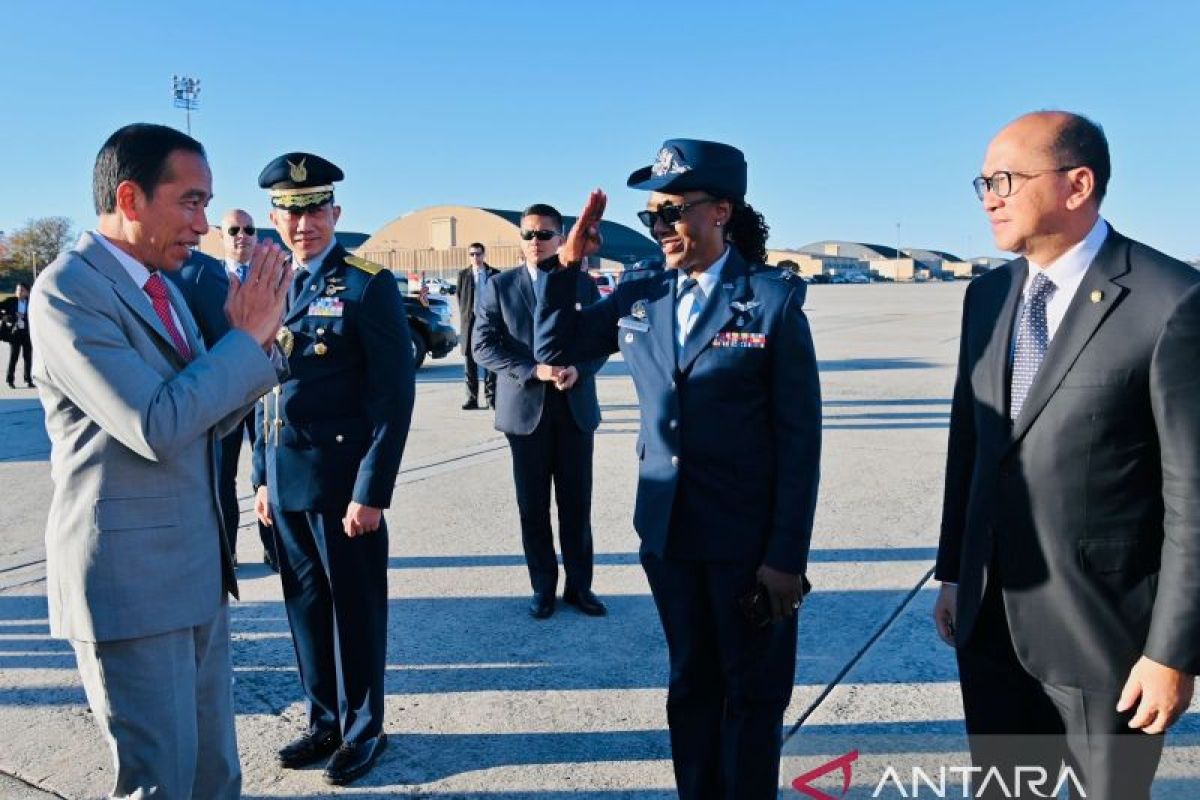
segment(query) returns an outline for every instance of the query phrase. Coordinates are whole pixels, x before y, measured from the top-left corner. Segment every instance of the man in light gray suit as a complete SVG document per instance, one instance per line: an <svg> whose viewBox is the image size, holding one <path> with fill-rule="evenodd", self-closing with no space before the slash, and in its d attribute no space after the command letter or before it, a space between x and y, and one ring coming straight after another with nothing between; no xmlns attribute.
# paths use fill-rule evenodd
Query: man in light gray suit
<svg viewBox="0 0 1200 800"><path fill-rule="evenodd" d="M233 721L227 593L237 593L216 494L214 439L244 418L247 408L278 381L272 350L292 273L278 247L262 247L253 266L254 282L232 282L226 309L232 329L208 351L180 294L159 272L177 270L208 228L204 210L211 196L211 176L202 145L175 129L137 123L115 131L98 153L93 176L98 225L44 271L34 287L30 307L36 354L34 376L46 414L54 489L46 532L47 588L52 636L71 640L91 709L112 750L115 766L114 797L235 798L241 783Z"/></svg>

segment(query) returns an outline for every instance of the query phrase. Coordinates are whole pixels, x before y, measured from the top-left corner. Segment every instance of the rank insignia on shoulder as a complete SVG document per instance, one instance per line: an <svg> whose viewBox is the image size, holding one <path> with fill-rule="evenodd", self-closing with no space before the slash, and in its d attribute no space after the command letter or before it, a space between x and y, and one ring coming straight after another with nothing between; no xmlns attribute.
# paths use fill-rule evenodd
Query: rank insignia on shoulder
<svg viewBox="0 0 1200 800"><path fill-rule="evenodd" d="M288 327L281 327L277 333L276 338L277 343L285 357L290 357L294 347L294 334Z"/></svg>
<svg viewBox="0 0 1200 800"><path fill-rule="evenodd" d="M344 261L350 265L367 273L372 276L386 269L385 267L355 256L347 256Z"/></svg>
<svg viewBox="0 0 1200 800"><path fill-rule="evenodd" d="M647 316L647 305L645 300L638 300L632 304L630 315L639 320L645 320Z"/></svg>

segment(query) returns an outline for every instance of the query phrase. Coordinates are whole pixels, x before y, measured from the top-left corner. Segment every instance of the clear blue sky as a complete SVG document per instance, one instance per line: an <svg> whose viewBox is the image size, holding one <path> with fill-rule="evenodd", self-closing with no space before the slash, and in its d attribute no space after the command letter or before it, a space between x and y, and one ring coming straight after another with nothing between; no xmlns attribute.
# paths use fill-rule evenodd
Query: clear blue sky
<svg viewBox="0 0 1200 800"><path fill-rule="evenodd" d="M632 225L645 196L624 187L628 172L651 161L662 139L680 136L724 140L745 150L750 167L750 199L769 219L774 247L799 246L825 237L895 244L899 222L902 245L949 250L965 256L996 253L970 186L989 138L1005 122L1027 110L1054 107L1084 112L1106 127L1115 169L1104 213L1117 228L1181 258L1200 258L1200 213L1188 202L1200 177L1200 2L1156 2L823 0L555 3L467 2L79 3L18 1L4 4L0 70L0 229L11 230L30 217L62 214L91 227L90 174L95 151L110 132L129 121L154 121L184 127L184 113L170 107L170 78L176 71L202 78L201 109L193 117L193 133L207 146L215 180L214 215L230 205L245 206L265 224L265 199L255 180L264 163L288 149L316 151L343 167L348 177L338 190L343 229L370 232L403 213L442 202L508 208L543 200L575 214L593 185L610 193L609 218Z"/></svg>

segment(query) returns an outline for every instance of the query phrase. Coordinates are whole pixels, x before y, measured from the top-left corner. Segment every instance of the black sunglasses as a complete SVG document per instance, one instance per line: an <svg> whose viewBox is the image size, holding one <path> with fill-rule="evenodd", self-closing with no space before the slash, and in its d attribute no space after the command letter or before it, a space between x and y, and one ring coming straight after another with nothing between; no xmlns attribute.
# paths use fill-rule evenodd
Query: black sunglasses
<svg viewBox="0 0 1200 800"><path fill-rule="evenodd" d="M691 208L705 203L714 202L716 198L708 197L679 205L663 204L656 210L644 210L637 213L639 220L648 228L652 230L659 219L666 225L672 226L680 221L684 213Z"/></svg>
<svg viewBox="0 0 1200 800"><path fill-rule="evenodd" d="M241 226L235 225L227 227L226 232L232 237L236 237L240 232L244 232L247 235L255 235L256 231L256 227L252 225Z"/></svg>
<svg viewBox="0 0 1200 800"><path fill-rule="evenodd" d="M520 238L525 241L530 241L535 238L539 241L546 242L559 235L558 231L544 230L522 230L520 233Z"/></svg>

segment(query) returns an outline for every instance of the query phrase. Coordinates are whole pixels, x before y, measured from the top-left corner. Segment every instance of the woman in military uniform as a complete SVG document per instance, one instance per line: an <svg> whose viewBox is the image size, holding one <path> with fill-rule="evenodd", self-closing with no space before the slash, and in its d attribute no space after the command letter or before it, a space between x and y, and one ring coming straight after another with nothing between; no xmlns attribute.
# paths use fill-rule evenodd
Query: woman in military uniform
<svg viewBox="0 0 1200 800"><path fill-rule="evenodd" d="M595 190L558 257L538 265L550 273L538 286L536 359L547 364L569 364L621 351L635 383L640 404L639 477L634 524L642 540L641 558L669 645L670 677L667 709L677 787L682 798L774 798L777 793L782 721L794 680L797 623L817 493L821 422L817 364L803 305L806 285L790 273L764 267L767 225L746 201L746 164L740 150L720 143L678 139L664 143L654 164L632 173L627 185L652 193L640 217L661 247L667 269L625 277L610 297L580 310L575 304L575 278L581 260L599 249L598 225L607 198Z"/></svg>

